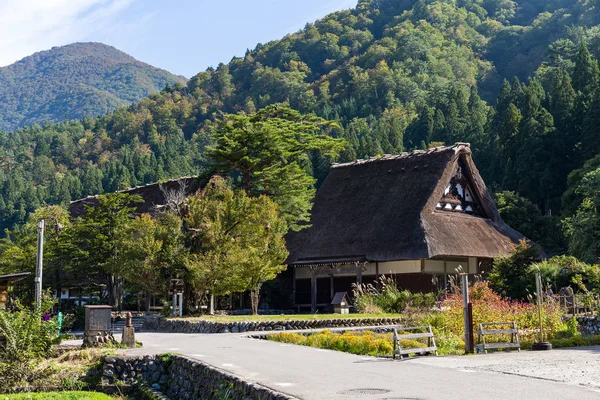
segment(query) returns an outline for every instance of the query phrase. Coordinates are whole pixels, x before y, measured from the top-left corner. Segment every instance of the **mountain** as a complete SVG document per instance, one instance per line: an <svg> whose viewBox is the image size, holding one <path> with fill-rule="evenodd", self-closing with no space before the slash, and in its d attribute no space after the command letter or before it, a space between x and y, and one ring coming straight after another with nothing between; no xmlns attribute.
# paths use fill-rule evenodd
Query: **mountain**
<svg viewBox="0 0 600 400"><path fill-rule="evenodd" d="M159 91L167 85L178 83L185 84L186 79L141 62L113 47L99 43L76 43L36 53L8 66L0 68L0 128L7 131L23 126L46 121L58 121L103 115L118 108L137 101Z"/></svg>
<svg viewBox="0 0 600 400"><path fill-rule="evenodd" d="M205 168L203 154L216 118L222 113L252 112L272 103L287 102L302 113L312 113L337 122L339 126L332 134L349 142L337 162L426 147L441 143L470 142L476 164L492 192L512 191L527 201L506 195L503 210L528 210L515 222L531 225L514 227L550 249L562 250L561 228L556 224L559 215L573 216L583 199L579 185L585 175L600 165L600 137L596 132L600 122L600 9L590 0L360 0L355 8L330 14L297 32L256 47L240 57L197 74L184 85L173 85L136 103L95 119L27 127L0 136L0 228L18 226L39 204L67 204L69 200L179 176L197 174ZM318 179L323 179L333 159L311 155L306 166ZM556 237L539 238L549 232Z"/></svg>

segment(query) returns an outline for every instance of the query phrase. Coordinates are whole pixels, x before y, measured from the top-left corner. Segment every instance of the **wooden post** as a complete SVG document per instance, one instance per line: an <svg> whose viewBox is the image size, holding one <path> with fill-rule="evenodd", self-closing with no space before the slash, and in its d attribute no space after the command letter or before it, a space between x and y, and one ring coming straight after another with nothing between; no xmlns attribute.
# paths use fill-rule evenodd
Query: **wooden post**
<svg viewBox="0 0 600 400"><path fill-rule="evenodd" d="M330 276L330 298L333 299L335 293L334 290L334 282L333 271Z"/></svg>
<svg viewBox="0 0 600 400"><path fill-rule="evenodd" d="M292 267L292 303L294 307L297 303L296 292L296 267Z"/></svg>
<svg viewBox="0 0 600 400"><path fill-rule="evenodd" d="M359 263L357 266L357 283L358 285L362 284L362 268Z"/></svg>
<svg viewBox="0 0 600 400"><path fill-rule="evenodd" d="M317 299L317 281L316 276L315 267L311 267L311 313L316 313Z"/></svg>
<svg viewBox="0 0 600 400"><path fill-rule="evenodd" d="M448 286L448 279L447 262L446 257L443 258L444 264L444 291L446 291Z"/></svg>
<svg viewBox="0 0 600 400"><path fill-rule="evenodd" d="M468 322L468 329L469 335L468 350L470 353L474 353L474 348L475 350L474 343L473 322L472 303L470 302L469 301L467 310Z"/></svg>
<svg viewBox="0 0 600 400"><path fill-rule="evenodd" d="M376 264L376 288L378 291L380 287L379 270L379 265L377 261Z"/></svg>
<svg viewBox="0 0 600 400"><path fill-rule="evenodd" d="M472 353L474 349L472 346L474 342L472 336L473 336L472 307L471 310L471 315L469 312L469 306L471 306L469 299L468 274L464 273L461 274L462 280L463 302L464 330L465 353Z"/></svg>

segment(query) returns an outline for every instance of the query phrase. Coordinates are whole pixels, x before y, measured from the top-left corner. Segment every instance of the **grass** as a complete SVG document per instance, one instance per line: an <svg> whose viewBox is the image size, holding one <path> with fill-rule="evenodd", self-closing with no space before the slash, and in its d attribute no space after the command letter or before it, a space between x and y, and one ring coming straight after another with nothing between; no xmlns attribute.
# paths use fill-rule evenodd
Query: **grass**
<svg viewBox="0 0 600 400"><path fill-rule="evenodd" d="M168 318L171 320L186 320L192 322L197 322L203 320L226 323L231 322L249 322L272 321L284 321L313 320L336 319L350 319L381 318L393 318L402 317L402 314L291 314L287 315L257 315L221 316L210 316L208 315L200 317Z"/></svg>
<svg viewBox="0 0 600 400"><path fill-rule="evenodd" d="M114 398L102 393L94 392L75 391L73 392L57 392L35 393L24 393L0 395L0 400L113 400Z"/></svg>
<svg viewBox="0 0 600 400"><path fill-rule="evenodd" d="M100 364L100 360L103 356L116 355L121 353L118 349L94 348L86 349L75 349L57 353L46 358L37 360L34 373L36 377L35 381L31 382L24 380L15 384L14 387L26 388L31 386L40 387L60 387L65 390L75 392L61 392L61 396L65 396L68 393L73 393L95 387L100 377L97 372L88 377L90 369L99 368ZM35 397L36 393L25 394L32 397L14 397L17 399L37 399L41 397ZM9 395L0 395L0 400L9 399L13 400L13 397L4 397ZM48 399L61 398L72 399L70 397L47 397ZM80 399L80 397L73 397L73 399ZM81 397L81 399L87 399L88 397ZM90 398L96 400L95 396Z"/></svg>

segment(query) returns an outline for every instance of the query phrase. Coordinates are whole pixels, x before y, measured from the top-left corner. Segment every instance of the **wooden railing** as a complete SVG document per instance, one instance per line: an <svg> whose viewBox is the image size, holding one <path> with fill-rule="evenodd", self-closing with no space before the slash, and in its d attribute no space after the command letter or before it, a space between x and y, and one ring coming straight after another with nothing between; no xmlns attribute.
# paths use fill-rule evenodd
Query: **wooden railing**
<svg viewBox="0 0 600 400"><path fill-rule="evenodd" d="M600 295L594 294L586 294L578 293L571 295L557 295L550 297L558 300L560 305L566 309L568 314L575 316L585 316L600 315Z"/></svg>

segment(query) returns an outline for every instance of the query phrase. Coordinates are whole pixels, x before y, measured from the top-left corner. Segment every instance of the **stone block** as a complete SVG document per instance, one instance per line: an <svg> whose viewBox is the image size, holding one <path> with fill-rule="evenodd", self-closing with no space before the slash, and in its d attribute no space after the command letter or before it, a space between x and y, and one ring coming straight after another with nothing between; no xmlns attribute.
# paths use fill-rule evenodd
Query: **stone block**
<svg viewBox="0 0 600 400"><path fill-rule="evenodd" d="M120 343L124 344L130 348L135 348L136 345L135 340L135 331L133 327L124 327L123 330L122 338L122 342Z"/></svg>

